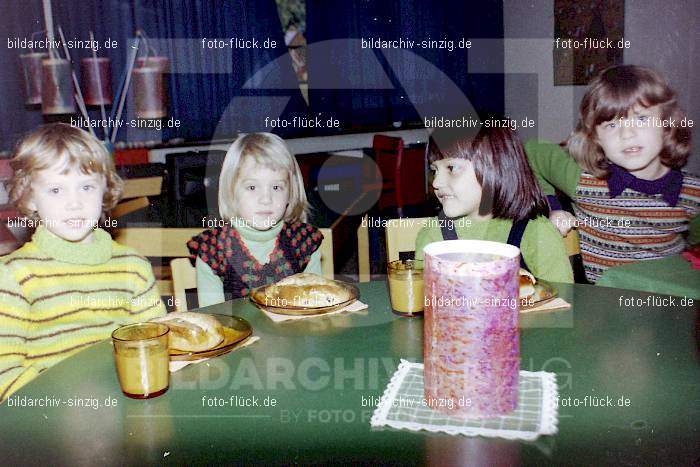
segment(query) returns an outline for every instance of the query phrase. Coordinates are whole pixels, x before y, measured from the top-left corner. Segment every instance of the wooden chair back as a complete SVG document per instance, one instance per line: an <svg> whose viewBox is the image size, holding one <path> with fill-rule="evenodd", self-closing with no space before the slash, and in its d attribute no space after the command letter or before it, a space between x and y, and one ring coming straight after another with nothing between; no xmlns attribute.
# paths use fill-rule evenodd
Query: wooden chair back
<svg viewBox="0 0 700 467"><path fill-rule="evenodd" d="M115 241L134 249L142 255L148 257L171 258L186 258L190 255L185 243L193 237L201 232L202 228L142 228L124 228L116 229L113 236ZM168 270L156 270L156 277L160 294L169 296L173 294L172 273Z"/></svg>
<svg viewBox="0 0 700 467"><path fill-rule="evenodd" d="M122 197L122 199L128 199L140 197L157 196L161 194L162 190L163 177L159 176L149 177L131 178L124 180L124 187Z"/></svg>
<svg viewBox="0 0 700 467"><path fill-rule="evenodd" d="M564 241L567 254L570 257L580 254L580 241L578 231L577 229L571 229L568 234L564 237Z"/></svg>
<svg viewBox="0 0 700 467"><path fill-rule="evenodd" d="M170 266L172 274L172 280L173 294L176 311L187 311L188 307L186 293L188 289L197 289L196 269L192 265L188 258L176 258L170 262Z"/></svg>
<svg viewBox="0 0 700 467"><path fill-rule="evenodd" d="M369 282L371 278L369 245L369 239L368 216L366 213L362 218L361 222L357 229L357 240L358 262L358 282Z"/></svg>
<svg viewBox="0 0 700 467"><path fill-rule="evenodd" d="M328 228L320 228L321 233L323 234L324 238L319 248L321 252L321 267L323 276L329 279L334 279L334 267L333 244L333 240L332 229Z"/></svg>
<svg viewBox="0 0 700 467"><path fill-rule="evenodd" d="M112 209L111 214L111 218L118 218L126 215L132 212L148 207L150 204L148 197L140 197L130 200L124 201L120 203Z"/></svg>
<svg viewBox="0 0 700 467"><path fill-rule="evenodd" d="M400 259L400 253L411 252L415 252L415 244L418 233L428 222L430 218L404 218L388 220L385 230L386 238L387 261L390 262Z"/></svg>
<svg viewBox="0 0 700 467"><path fill-rule="evenodd" d="M163 176L133 178L124 180L124 189L122 195L122 201L112 209L111 216L117 218L124 216L130 213L149 206L148 196L160 196L162 189Z"/></svg>

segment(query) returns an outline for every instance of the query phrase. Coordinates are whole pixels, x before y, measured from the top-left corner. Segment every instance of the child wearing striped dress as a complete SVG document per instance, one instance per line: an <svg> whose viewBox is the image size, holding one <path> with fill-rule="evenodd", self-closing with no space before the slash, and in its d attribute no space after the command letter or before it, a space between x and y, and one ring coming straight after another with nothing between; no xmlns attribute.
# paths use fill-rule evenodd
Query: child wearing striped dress
<svg viewBox="0 0 700 467"><path fill-rule="evenodd" d="M106 231L98 228L102 215L116 204L121 194L123 183L116 173L110 156L98 140L82 130L63 124L53 124L38 129L21 142L11 163L14 172L9 198L36 228L31 241L9 255L0 258L0 401L4 400L42 371L89 345L110 337L112 331L120 325L148 320L165 314L149 262L133 250L115 243Z"/></svg>
<svg viewBox="0 0 700 467"><path fill-rule="evenodd" d="M565 150L554 144L541 141L530 141L525 145L530 164L553 208L550 218L564 236L573 226L578 226L583 261L587 279L594 284L609 267L680 254L687 246L700 242L700 178L683 171L691 151L691 134L686 116L679 106L674 92L657 72L645 67L626 65L607 68L592 82L580 105L580 121L564 145ZM563 210L555 196L555 188L572 198L575 217Z"/></svg>

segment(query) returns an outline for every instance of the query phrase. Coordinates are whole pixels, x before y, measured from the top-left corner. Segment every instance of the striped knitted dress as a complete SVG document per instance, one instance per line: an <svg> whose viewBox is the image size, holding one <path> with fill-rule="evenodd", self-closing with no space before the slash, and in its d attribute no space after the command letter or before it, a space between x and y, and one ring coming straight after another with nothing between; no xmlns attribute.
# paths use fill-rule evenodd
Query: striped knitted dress
<svg viewBox="0 0 700 467"><path fill-rule="evenodd" d="M676 206L670 206L660 194L650 195L626 187L619 196L611 197L607 180L598 179L587 173L582 172L576 189L574 208L578 222L582 256L587 279L594 283L610 267L626 264L643 260L656 259L679 254L688 246L684 236L688 230L688 223L697 216L700 210L700 178L684 173L681 191Z"/></svg>
<svg viewBox="0 0 700 467"><path fill-rule="evenodd" d="M11 254L0 258L0 400L4 399L41 371L96 342L109 338L113 330L123 324L145 321L166 314L160 299L150 263L133 250L113 242L108 233L100 229L95 231L92 243L78 244L66 241L56 236L43 227L39 227L30 242Z"/></svg>

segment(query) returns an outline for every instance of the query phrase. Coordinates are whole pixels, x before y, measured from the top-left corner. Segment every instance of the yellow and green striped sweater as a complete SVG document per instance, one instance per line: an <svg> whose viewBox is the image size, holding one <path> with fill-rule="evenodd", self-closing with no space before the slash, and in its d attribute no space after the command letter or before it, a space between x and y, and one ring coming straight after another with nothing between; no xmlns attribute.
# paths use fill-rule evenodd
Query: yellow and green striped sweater
<svg viewBox="0 0 700 467"><path fill-rule="evenodd" d="M148 320L165 314L165 308L160 299L150 263L132 249L115 243L108 233L100 229L95 230L91 244L79 244L66 241L56 236L43 227L39 227L30 242L9 255L0 258L0 402L40 372L89 345L110 337L112 331L120 325Z"/></svg>

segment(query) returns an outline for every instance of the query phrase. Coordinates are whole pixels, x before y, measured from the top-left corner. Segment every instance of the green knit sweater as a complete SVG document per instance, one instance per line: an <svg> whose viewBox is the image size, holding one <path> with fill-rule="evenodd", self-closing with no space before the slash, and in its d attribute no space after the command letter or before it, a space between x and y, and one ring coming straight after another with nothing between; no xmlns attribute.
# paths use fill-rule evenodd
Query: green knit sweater
<svg viewBox="0 0 700 467"><path fill-rule="evenodd" d="M30 242L9 255L0 258L0 401L4 399L43 370L92 344L109 337L114 329L125 324L144 321L166 314L158 292L150 263L133 250L114 242L108 233L100 229L95 231L92 242L88 244L73 243L59 238L43 227L39 227Z"/></svg>
<svg viewBox="0 0 700 467"><path fill-rule="evenodd" d="M569 283L573 283L573 272L565 248L562 237L551 222L543 217L539 217L529 222L523 236L520 246L524 260L535 277L549 281ZM465 217L455 220L454 225L459 239L470 240L485 240L506 243L512 224L512 220L498 218L480 222L470 221ZM442 235L437 218L432 218L428 226L421 229L417 236L415 257L419 260L424 259L424 247L430 243L444 240Z"/></svg>

